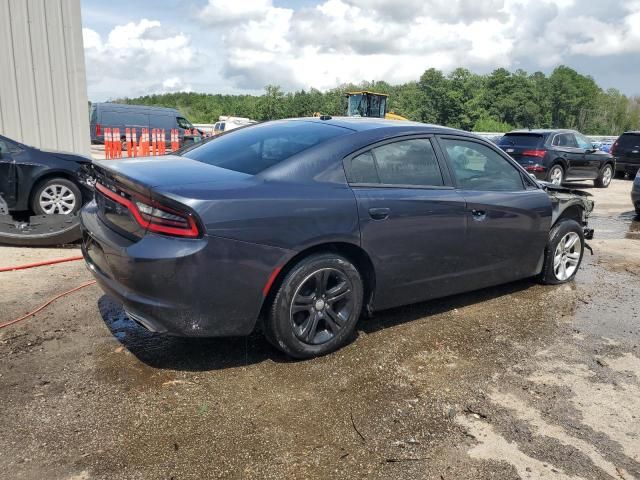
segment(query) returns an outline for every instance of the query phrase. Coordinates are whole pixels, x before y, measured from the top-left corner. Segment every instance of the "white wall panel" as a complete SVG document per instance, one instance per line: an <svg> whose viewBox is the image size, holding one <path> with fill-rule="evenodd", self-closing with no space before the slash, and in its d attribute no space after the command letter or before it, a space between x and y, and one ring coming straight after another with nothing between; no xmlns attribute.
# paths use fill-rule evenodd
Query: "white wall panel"
<svg viewBox="0 0 640 480"><path fill-rule="evenodd" d="M86 154L90 153L86 81L80 9L80 0L0 0L0 88L0 133L21 142L41 148L56 149Z"/></svg>

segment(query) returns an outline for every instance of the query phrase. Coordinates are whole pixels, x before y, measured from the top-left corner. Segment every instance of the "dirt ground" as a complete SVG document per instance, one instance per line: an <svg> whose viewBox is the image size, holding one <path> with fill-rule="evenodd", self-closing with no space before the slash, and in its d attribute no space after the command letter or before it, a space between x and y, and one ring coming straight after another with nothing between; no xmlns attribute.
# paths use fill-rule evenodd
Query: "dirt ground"
<svg viewBox="0 0 640 480"><path fill-rule="evenodd" d="M547 288L530 280L385 312L361 323L357 339L336 354L304 362L292 362L269 346L259 333L239 339L186 340L149 334L135 324L94 285L61 299L27 321L0 330L0 479L165 479L244 478L540 479L640 479L640 221L634 219L629 196L631 181L617 179L606 191L584 185L595 197L593 256L587 255L574 284ZM0 323L25 313L53 295L91 279L81 261L0 274ZM79 254L78 249L24 249L0 247L0 266Z"/></svg>

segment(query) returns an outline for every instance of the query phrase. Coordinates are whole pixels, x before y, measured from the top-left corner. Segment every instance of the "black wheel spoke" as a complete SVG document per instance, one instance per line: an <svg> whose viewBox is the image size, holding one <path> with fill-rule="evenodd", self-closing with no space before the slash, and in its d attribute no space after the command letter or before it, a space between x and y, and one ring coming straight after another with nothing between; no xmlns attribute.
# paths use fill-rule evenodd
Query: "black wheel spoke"
<svg viewBox="0 0 640 480"><path fill-rule="evenodd" d="M326 292L330 274L330 270L320 270L315 274L316 286L316 294L321 297Z"/></svg>
<svg viewBox="0 0 640 480"><path fill-rule="evenodd" d="M301 336L307 343L311 343L316 334L317 328L319 321L319 315L317 312L313 312L309 317L307 321L303 324L303 328L301 334Z"/></svg>
<svg viewBox="0 0 640 480"><path fill-rule="evenodd" d="M304 295L298 294L294 299L292 310L292 314L294 314L303 311L310 311L313 305L313 294L308 295Z"/></svg>
<svg viewBox="0 0 640 480"><path fill-rule="evenodd" d="M326 292L326 301L332 304L347 297L352 293L346 281L334 287Z"/></svg>
<svg viewBox="0 0 640 480"><path fill-rule="evenodd" d="M343 322L339 315L334 312L332 308L328 307L325 310L325 314L324 318L329 328L335 336L338 332L343 326Z"/></svg>

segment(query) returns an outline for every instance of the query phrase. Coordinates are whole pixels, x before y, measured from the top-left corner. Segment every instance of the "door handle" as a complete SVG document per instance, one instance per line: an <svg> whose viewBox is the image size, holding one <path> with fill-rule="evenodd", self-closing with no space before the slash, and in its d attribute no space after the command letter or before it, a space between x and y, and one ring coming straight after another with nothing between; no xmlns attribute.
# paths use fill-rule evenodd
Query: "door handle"
<svg viewBox="0 0 640 480"><path fill-rule="evenodd" d="M478 221L482 221L486 219L486 211L482 210L477 210L475 209L471 211L473 220Z"/></svg>
<svg viewBox="0 0 640 480"><path fill-rule="evenodd" d="M372 219L377 220L383 220L389 217L390 212L390 208L370 208L369 210L369 214Z"/></svg>

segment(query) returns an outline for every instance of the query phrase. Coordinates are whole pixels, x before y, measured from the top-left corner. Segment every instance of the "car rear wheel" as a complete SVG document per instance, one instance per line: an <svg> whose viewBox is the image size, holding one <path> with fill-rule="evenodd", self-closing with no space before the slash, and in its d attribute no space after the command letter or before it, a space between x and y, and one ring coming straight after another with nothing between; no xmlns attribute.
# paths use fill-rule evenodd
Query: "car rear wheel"
<svg viewBox="0 0 640 480"><path fill-rule="evenodd" d="M613 169L611 165L605 165L600 174L598 178L594 182L596 187L601 188L607 188L610 184L613 177Z"/></svg>
<svg viewBox="0 0 640 480"><path fill-rule="evenodd" d="M548 181L555 185L562 185L564 178L564 171L561 165L555 165L551 167L548 173Z"/></svg>
<svg viewBox="0 0 640 480"><path fill-rule="evenodd" d="M561 284L573 280L580 266L583 257L585 241L582 227L574 220L567 219L561 221L553 227L550 233L549 240L545 250L545 258L542 271L540 277L541 282L545 284Z"/></svg>
<svg viewBox="0 0 640 480"><path fill-rule="evenodd" d="M37 187L32 198L32 209L36 215L49 214L59 214L68 215L76 213L82 207L82 198L80 190L78 186L70 180L63 178L52 178L44 181Z"/></svg>
<svg viewBox="0 0 640 480"><path fill-rule="evenodd" d="M285 277L274 299L269 313L265 321L265 333L269 341L277 348L294 358L309 358L326 354L339 348L347 342L354 330L362 309L363 289L361 276L355 266L345 258L334 254L319 254L302 259Z"/></svg>

